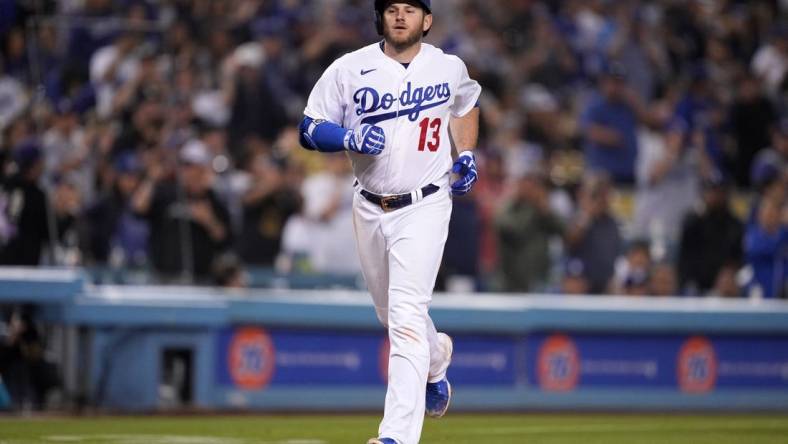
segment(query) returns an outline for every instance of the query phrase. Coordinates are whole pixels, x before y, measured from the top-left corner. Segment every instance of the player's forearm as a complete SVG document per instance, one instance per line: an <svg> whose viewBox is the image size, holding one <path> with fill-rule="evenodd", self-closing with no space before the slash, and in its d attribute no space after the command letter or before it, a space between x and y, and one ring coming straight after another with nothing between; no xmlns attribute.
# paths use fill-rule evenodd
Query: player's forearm
<svg viewBox="0 0 788 444"><path fill-rule="evenodd" d="M375 155L380 154L385 146L385 135L380 127L373 125L362 125L356 130L348 129L327 120L314 119L306 115L299 126L299 143L306 149L324 152L338 152L346 150L362 154Z"/></svg>
<svg viewBox="0 0 788 444"><path fill-rule="evenodd" d="M331 122L313 119L309 117L304 117L299 127L300 142L304 148L324 152L337 152L346 150L346 140L348 136L348 130L336 124Z"/></svg>
<svg viewBox="0 0 788 444"><path fill-rule="evenodd" d="M453 141L458 152L473 150L476 146L478 140L479 124L479 116L480 112L478 107L474 107L473 109L463 116L459 117L452 117L450 123L450 130Z"/></svg>

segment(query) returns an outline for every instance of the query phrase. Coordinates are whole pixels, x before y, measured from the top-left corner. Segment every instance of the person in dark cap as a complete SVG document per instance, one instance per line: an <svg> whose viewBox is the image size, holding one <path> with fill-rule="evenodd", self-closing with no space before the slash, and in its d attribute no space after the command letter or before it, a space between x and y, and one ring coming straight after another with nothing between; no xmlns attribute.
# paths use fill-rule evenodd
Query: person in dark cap
<svg viewBox="0 0 788 444"><path fill-rule="evenodd" d="M41 149L35 141L29 140L14 148L12 154L15 172L3 186L0 192L0 217L5 219L7 230L0 238L0 265L23 265L34 266L39 265L44 245L48 243L50 238L49 219L50 215L46 196L38 183L44 169Z"/></svg>
<svg viewBox="0 0 788 444"><path fill-rule="evenodd" d="M742 261L742 244L743 228L742 224L732 211L729 204L729 179L721 175L716 175L702 180L702 201L700 206L686 217L682 226L679 248L678 268L680 285L687 294L703 294L712 288L718 273L725 263Z"/></svg>

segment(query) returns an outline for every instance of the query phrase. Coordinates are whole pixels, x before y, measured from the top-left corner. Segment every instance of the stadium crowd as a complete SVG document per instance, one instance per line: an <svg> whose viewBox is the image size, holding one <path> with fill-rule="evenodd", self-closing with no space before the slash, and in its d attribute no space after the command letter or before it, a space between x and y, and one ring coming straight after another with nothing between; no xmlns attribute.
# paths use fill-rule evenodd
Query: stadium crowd
<svg viewBox="0 0 788 444"><path fill-rule="evenodd" d="M453 290L594 294L786 297L788 266L788 6L785 1L683 0L625 1L441 0L434 2L435 23L427 41L462 57L483 88L479 183L467 197L456 199L438 288ZM341 54L377 40L370 0L110 0L0 1L0 264L16 265L49 264L149 271L156 281L243 286L246 267L343 275L358 273L351 231L351 172L345 156L304 156L296 130L309 90L329 63Z"/></svg>

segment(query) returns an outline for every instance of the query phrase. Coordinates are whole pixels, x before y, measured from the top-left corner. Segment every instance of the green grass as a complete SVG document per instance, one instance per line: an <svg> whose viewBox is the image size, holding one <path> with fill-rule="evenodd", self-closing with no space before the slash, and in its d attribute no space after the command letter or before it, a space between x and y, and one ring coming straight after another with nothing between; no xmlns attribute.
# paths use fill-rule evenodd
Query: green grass
<svg viewBox="0 0 788 444"><path fill-rule="evenodd" d="M426 419L421 443L482 444L537 444L570 443L593 444L643 443L668 444L674 443L711 444L742 443L752 444L769 443L788 443L788 416L770 415L715 415L579 414L529 414L485 415L453 414L439 420ZM0 418L0 444L58 443L165 444L362 444L377 431L378 417L367 415L347 415L325 416L310 415L264 416L117 417L20 419L16 418Z"/></svg>

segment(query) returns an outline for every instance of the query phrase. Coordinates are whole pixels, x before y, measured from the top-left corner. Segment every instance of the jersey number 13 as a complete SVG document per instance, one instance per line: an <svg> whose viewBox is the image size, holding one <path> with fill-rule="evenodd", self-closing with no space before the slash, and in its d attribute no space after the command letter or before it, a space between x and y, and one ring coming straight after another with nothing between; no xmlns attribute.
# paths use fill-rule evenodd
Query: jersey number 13
<svg viewBox="0 0 788 444"><path fill-rule="evenodd" d="M436 152L440 144L440 135L441 119L439 118L431 119L428 117L422 120L419 124L421 130L419 140L418 151L424 151L425 145L430 152ZM430 137L428 141L428 132Z"/></svg>

